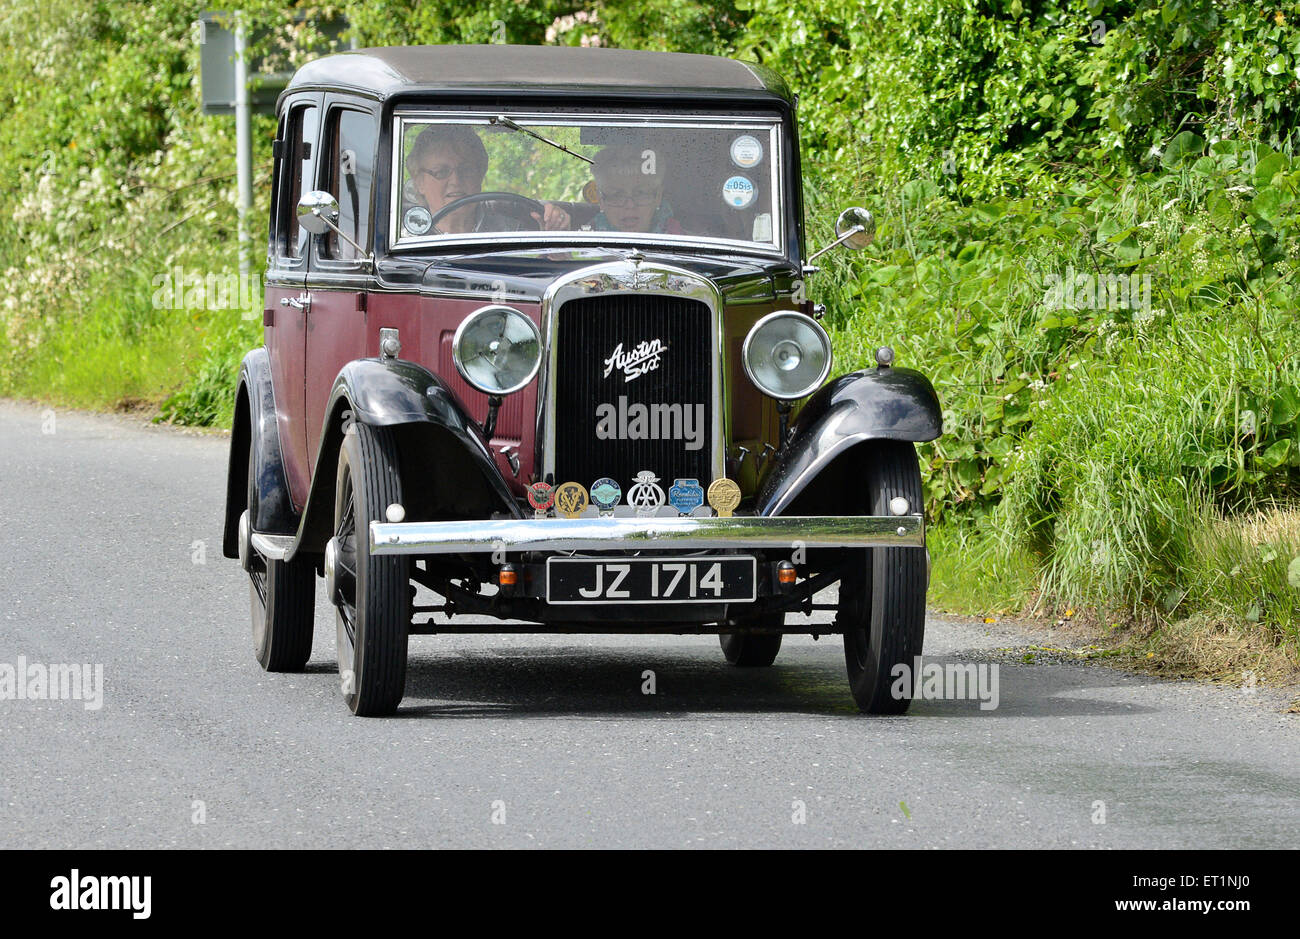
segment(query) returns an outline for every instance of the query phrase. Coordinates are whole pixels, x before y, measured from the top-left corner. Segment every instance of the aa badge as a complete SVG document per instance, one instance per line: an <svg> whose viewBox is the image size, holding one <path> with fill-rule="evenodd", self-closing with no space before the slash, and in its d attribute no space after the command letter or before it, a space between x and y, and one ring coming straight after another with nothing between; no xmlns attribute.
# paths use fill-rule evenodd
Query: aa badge
<svg viewBox="0 0 1300 939"><path fill-rule="evenodd" d="M739 486L733 481L725 477L715 480L710 486L708 492L708 501L710 505L717 513L719 517L732 517L733 511L741 500L741 494Z"/></svg>
<svg viewBox="0 0 1300 939"><path fill-rule="evenodd" d="M530 504L534 509L536 518L547 518L548 511L554 504L554 492L552 486L544 482L539 482L528 486L527 497Z"/></svg>
<svg viewBox="0 0 1300 939"><path fill-rule="evenodd" d="M678 512L682 516L689 516L693 510L703 505L705 500L705 494L697 479L676 479L668 494L668 501Z"/></svg>
<svg viewBox="0 0 1300 939"><path fill-rule="evenodd" d="M656 483L660 480L649 470L638 472L634 485L628 491L628 504L634 507L638 516L653 516L664 503L665 499L664 491Z"/></svg>
<svg viewBox="0 0 1300 939"><path fill-rule="evenodd" d="M557 487L555 494L555 501L557 509L565 518L573 519L579 517L590 503L587 489L577 482L566 482Z"/></svg>
<svg viewBox="0 0 1300 939"><path fill-rule="evenodd" d="M622 498L622 490L616 481L606 476L595 481L590 489L590 496L602 516L607 516L611 514Z"/></svg>

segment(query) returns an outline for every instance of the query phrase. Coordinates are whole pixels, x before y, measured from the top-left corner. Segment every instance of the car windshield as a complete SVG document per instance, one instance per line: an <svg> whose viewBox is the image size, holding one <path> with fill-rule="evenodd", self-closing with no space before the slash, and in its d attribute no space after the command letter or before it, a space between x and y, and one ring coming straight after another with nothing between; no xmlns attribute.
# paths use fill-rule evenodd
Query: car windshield
<svg viewBox="0 0 1300 939"><path fill-rule="evenodd" d="M616 242L725 240L770 251L782 249L779 133L776 118L587 116L507 112L400 113L395 117L394 196L392 227L394 247L481 240L498 241L503 231L523 239Z"/></svg>

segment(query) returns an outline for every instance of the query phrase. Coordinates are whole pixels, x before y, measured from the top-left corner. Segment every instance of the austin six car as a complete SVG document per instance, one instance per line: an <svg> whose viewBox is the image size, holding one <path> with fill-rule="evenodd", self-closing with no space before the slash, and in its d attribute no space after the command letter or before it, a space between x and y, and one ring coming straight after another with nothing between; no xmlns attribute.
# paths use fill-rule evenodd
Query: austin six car
<svg viewBox="0 0 1300 939"><path fill-rule="evenodd" d="M392 714L403 698L411 634L542 631L719 635L724 659L735 666L771 666L785 634L842 635L852 696L865 713L901 713L910 703L892 679L921 653L929 568L916 444L940 435L940 408L930 381L878 349L875 366L832 378L832 345L805 288L821 252L807 253L795 100L779 77L758 65L708 56L580 48L452 46L361 50L323 57L300 68L279 101L262 346L246 356L239 374L227 488L224 551L248 572L256 659L269 671L301 671L311 655L317 577L334 609L342 696L355 715ZM831 246L864 247L875 234L871 213L853 207L840 214Z"/></svg>

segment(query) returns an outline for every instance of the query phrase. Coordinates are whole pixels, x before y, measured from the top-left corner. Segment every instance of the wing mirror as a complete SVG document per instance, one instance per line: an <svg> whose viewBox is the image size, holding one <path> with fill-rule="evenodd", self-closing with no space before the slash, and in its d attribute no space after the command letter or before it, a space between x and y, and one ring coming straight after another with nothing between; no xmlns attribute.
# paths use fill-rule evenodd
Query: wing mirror
<svg viewBox="0 0 1300 939"><path fill-rule="evenodd" d="M323 235L328 230L332 231L354 248L360 257L368 261L372 260L369 252L338 227L339 209L337 199L327 191L316 190L303 194L297 206L298 225L313 235Z"/></svg>
<svg viewBox="0 0 1300 939"><path fill-rule="evenodd" d="M876 229L874 215L862 207L851 207L845 209L838 217L835 226L836 240L812 254L804 264L804 273L812 273L818 269L811 264L815 259L833 248L842 245L855 251L869 246L874 240Z"/></svg>

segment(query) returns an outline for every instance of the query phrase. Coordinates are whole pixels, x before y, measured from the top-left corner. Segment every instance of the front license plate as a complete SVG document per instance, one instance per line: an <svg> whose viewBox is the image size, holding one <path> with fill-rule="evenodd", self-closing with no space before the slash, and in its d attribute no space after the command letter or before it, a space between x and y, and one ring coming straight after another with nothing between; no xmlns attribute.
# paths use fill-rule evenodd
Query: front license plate
<svg viewBox="0 0 1300 939"><path fill-rule="evenodd" d="M614 603L687 603L748 602L756 599L756 558L749 556L729 556L712 558L596 559L551 558L547 560L547 600L553 604Z"/></svg>

